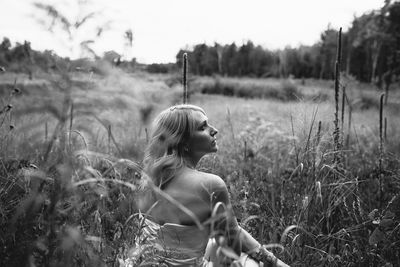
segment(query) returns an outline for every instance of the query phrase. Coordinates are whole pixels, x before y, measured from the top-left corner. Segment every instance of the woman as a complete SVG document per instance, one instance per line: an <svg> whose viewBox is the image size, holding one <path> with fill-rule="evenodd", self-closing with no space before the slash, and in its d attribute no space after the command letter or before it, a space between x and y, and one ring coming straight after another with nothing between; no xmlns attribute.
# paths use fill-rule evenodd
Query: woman
<svg viewBox="0 0 400 267"><path fill-rule="evenodd" d="M206 154L217 152L218 148L216 137L218 130L208 123L208 119L203 109L193 105L178 105L167 109L160 113L155 120L151 137L145 154L144 165L144 173L151 178L148 188L152 188L139 204L142 210L146 212L141 237L138 245L151 244L159 248L158 252L153 253L153 261L162 262L169 266L225 266L232 262L239 262L244 266L259 266L260 261L273 262L278 266L287 266L259 244L253 237L239 226L236 219L230 211L231 205L226 185L222 179L216 175L198 171L195 168L200 159Z"/></svg>

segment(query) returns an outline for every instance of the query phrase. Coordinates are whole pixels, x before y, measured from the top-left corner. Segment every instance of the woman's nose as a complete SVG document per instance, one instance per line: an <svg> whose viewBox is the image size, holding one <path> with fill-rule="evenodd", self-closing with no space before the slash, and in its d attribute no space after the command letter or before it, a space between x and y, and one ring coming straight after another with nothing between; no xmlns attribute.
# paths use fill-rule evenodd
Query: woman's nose
<svg viewBox="0 0 400 267"><path fill-rule="evenodd" d="M218 131L215 127L211 126L211 134L210 132L211 136L217 135L216 134L218 133Z"/></svg>

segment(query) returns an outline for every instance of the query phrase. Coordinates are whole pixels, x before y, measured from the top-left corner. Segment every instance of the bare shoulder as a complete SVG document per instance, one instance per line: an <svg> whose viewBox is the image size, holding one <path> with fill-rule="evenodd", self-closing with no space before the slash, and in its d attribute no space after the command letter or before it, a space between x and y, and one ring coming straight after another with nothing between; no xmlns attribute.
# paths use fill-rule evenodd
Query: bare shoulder
<svg viewBox="0 0 400 267"><path fill-rule="evenodd" d="M226 184L223 179L219 176L214 174L203 172L198 172L201 179L203 181L202 184L205 185L208 197L208 198L212 197L211 198L214 203L217 200L224 202L224 203L228 201L229 197L228 196L228 192Z"/></svg>
<svg viewBox="0 0 400 267"><path fill-rule="evenodd" d="M212 189L217 189L226 188L226 185L223 179L219 176L214 174L203 172L198 172L199 176L201 176L201 179Z"/></svg>

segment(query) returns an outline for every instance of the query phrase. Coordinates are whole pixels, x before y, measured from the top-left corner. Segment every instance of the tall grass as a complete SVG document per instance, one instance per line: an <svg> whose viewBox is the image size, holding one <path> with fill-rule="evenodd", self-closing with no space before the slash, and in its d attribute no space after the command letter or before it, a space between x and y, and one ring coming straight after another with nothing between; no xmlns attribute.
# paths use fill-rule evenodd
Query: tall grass
<svg viewBox="0 0 400 267"><path fill-rule="evenodd" d="M138 195L137 186L140 181L140 162L146 141L146 127L154 114L168 105L181 102L182 91L166 84L167 78L142 74L128 75L112 70L109 76L67 72L47 81L43 96L39 88L31 95L15 94L3 103L0 121L4 121L0 128L1 138L0 191L1 266L93 266L116 266L138 252L136 266L151 261L153 252L137 243L142 223L136 203ZM289 102L276 101L269 99L247 99L193 94L190 102L204 107L212 123L219 129L218 140L220 151L201 160L199 169L219 174L227 183L236 215L241 225L263 244L279 243L285 251L274 250L280 258L293 266L374 266L388 264L399 265L399 230L400 216L398 191L399 187L398 114L395 109L385 108L385 115L391 123L385 145L384 161L379 166L379 109L360 110L354 103L348 128L342 131L349 136L346 148L346 168L336 174L333 163L334 147L331 121L334 105L329 102L316 102L306 99ZM353 103L352 90L348 85L345 92L349 103ZM382 195L379 197L379 178L382 173ZM12 93L13 82L6 93ZM336 180L330 179L334 173L338 176Z"/></svg>
<svg viewBox="0 0 400 267"><path fill-rule="evenodd" d="M79 98L74 99L74 95L87 87L73 87L74 81L69 72L65 71L54 80L50 98L52 102L34 101L22 95L15 100L17 109L12 117L11 110L12 104L7 104L1 116L4 123L0 127L2 152L0 160L1 214L1 245L2 249L0 266L82 266L108 266L117 264L130 247L134 247L134 238L120 243L121 235L134 237L137 230L137 219L134 215L137 211L135 204L136 181L140 172L135 161L118 159L129 151L121 151L111 130L111 124L104 123L105 117L101 114L96 114L90 104L79 102ZM108 144L108 152L101 146L96 148L99 135L90 128L81 126L89 118L94 118L100 126L109 127L106 135L113 142ZM139 112L142 123L146 123L148 115L143 108ZM9 126L12 121L16 126L10 138ZM44 128L42 138L35 133ZM131 158L140 155L140 151L135 154L130 153ZM14 88L9 88L13 97ZM35 153L29 152L31 146ZM29 123L26 119L30 119L34 123Z"/></svg>

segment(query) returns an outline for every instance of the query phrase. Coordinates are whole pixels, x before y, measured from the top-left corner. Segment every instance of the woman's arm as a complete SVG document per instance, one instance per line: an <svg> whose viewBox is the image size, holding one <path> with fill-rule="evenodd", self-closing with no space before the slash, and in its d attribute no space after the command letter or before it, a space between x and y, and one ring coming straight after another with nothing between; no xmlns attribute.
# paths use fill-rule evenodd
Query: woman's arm
<svg viewBox="0 0 400 267"><path fill-rule="evenodd" d="M228 191L225 182L218 176L210 174L209 186L210 190L210 195L211 205L217 218L214 224L215 230L220 232L224 234L228 239L228 245L231 247L240 255L240 252L249 252L257 250L260 246L260 243L255 239L246 231L238 225L237 220L234 214L232 209ZM213 209L218 209L216 211Z"/></svg>
<svg viewBox="0 0 400 267"><path fill-rule="evenodd" d="M238 225L236 217L235 217L232 209L228 191L225 182L218 176L213 175L211 181L210 187L211 191L211 203L213 208L218 208L217 202L223 203L227 210L220 210L227 216L222 216L217 222L217 229L226 234L228 238L228 244L240 255L241 252L245 252L259 262L274 264L273 266L282 267L289 267L283 262L275 257L273 253L262 247L260 243L245 230Z"/></svg>

